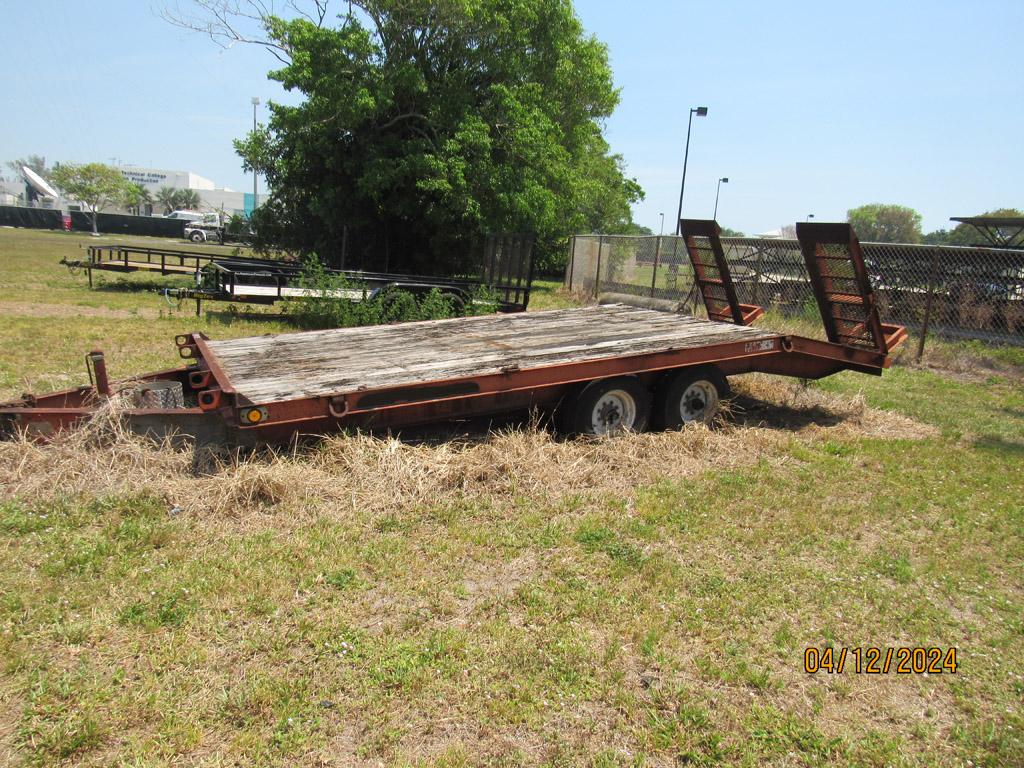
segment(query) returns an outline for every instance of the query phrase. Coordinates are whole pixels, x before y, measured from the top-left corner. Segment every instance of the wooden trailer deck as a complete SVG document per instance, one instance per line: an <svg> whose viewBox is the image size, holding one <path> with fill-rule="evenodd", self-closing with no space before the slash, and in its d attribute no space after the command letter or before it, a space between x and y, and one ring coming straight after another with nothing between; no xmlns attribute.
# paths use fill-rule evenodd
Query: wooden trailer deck
<svg viewBox="0 0 1024 768"><path fill-rule="evenodd" d="M779 334L765 330L621 305L606 306L319 331L205 342L226 382L238 394L257 404L441 381L615 357L644 354L732 342L777 339Z"/></svg>

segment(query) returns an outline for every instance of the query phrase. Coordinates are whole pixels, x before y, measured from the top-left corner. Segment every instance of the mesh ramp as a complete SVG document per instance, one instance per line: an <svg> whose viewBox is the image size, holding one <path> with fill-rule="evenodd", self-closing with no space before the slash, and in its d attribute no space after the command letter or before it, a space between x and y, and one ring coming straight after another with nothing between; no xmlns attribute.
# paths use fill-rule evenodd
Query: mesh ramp
<svg viewBox="0 0 1024 768"><path fill-rule="evenodd" d="M881 324L874 293L858 239L848 223L796 223L797 236L809 275L812 288L829 341L851 347L874 350L884 354L903 339L896 339L901 333L905 339L903 327Z"/></svg>
<svg viewBox="0 0 1024 768"><path fill-rule="evenodd" d="M755 305L743 304L739 302L729 267L720 238L720 226L713 220L681 219L680 223L688 254L694 270L694 283L704 302L709 319L741 325L749 325L764 313L763 309Z"/></svg>

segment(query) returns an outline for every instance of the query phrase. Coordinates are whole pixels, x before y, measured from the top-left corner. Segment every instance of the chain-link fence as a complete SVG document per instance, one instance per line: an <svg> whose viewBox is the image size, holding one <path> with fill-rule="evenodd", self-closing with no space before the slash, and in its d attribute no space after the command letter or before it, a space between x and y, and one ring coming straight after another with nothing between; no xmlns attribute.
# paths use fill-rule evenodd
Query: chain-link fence
<svg viewBox="0 0 1024 768"><path fill-rule="evenodd" d="M874 286L883 321L901 324L917 335L925 326L929 334L952 339L978 339L990 342L1024 345L1024 250L875 243L862 243L862 252ZM694 288L693 274L682 237L671 236L578 235L570 240L565 284L568 289L592 295L605 291L679 300L697 309L699 298ZM760 305L788 315L817 315L817 308L797 239L721 238L740 302Z"/></svg>

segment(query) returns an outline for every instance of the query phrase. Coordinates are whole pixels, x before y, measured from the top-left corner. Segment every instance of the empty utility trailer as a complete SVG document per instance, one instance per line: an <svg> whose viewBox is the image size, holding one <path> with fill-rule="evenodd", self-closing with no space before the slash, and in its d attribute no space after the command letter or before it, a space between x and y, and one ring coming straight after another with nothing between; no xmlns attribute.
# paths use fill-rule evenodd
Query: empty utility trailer
<svg viewBox="0 0 1024 768"><path fill-rule="evenodd" d="M160 436L176 432L206 442L246 445L289 441L297 436L323 434L351 428L385 429L534 408L556 410L565 429L598 436L625 429L668 428L712 418L732 376L753 371L816 379L847 369L879 375L890 363L889 352L907 338L903 327L881 323L856 237L847 224L800 224L798 234L828 341L783 334L750 325L762 314L761 308L738 303L715 222L683 220L682 226L698 289L710 319L619 304L562 310L283 334L217 341L198 333L177 336L176 345L187 365L113 384L107 380L102 352L88 354L92 385L0 405L6 430L52 437L90 417L112 397L120 398L126 423L137 432Z"/></svg>

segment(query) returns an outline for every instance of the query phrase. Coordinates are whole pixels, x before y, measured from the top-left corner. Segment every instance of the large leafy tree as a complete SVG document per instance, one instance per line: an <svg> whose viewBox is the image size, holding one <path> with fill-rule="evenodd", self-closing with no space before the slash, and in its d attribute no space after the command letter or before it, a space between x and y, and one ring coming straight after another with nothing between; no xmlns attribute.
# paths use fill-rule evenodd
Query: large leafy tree
<svg viewBox="0 0 1024 768"><path fill-rule="evenodd" d="M868 204L847 211L847 220L852 225L860 240L868 242L906 243L921 243L921 216L916 210L904 206L888 204Z"/></svg>
<svg viewBox="0 0 1024 768"><path fill-rule="evenodd" d="M610 153L601 125L618 103L604 44L585 34L569 0L354 0L334 28L325 24L323 14L286 20L262 14L267 46L285 63L269 76L306 97L298 106L272 105L269 125L235 144L247 167L265 175L273 194L255 216L263 237L298 249L336 258L345 241L352 265L458 270L480 234L490 231L535 231L541 253L560 253L559 240L576 231L621 231L631 223L630 204L643 197L639 185L624 174L622 158ZM227 6L204 0L206 9ZM206 31L217 29L216 16Z"/></svg>
<svg viewBox="0 0 1024 768"><path fill-rule="evenodd" d="M77 164L63 163L54 167L51 176L51 182L66 196L84 203L91 213L93 235L98 234L97 221L98 212L114 204L129 204L135 191L133 186L121 173L117 168L99 163Z"/></svg>

